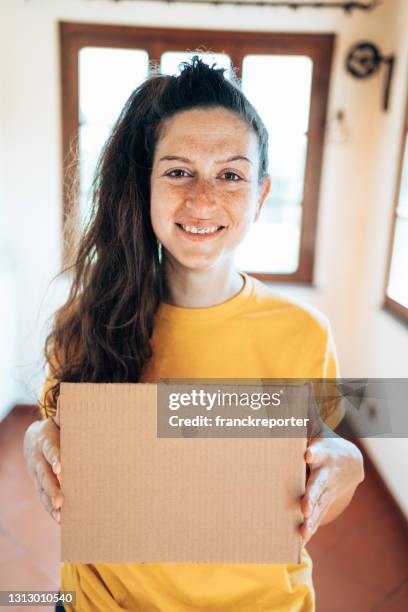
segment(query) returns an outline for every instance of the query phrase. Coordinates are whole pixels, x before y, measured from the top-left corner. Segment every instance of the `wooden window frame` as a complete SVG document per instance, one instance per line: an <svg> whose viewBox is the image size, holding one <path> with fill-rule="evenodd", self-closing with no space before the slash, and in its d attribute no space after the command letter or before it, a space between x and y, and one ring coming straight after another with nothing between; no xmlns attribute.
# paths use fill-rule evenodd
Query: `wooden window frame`
<svg viewBox="0 0 408 612"><path fill-rule="evenodd" d="M393 250L394 246L396 225L398 217L397 209L399 202L401 190L401 184L405 158L405 145L408 134L408 101L407 101L401 146L400 151L398 170L393 209L393 216L390 231L386 275L384 290L384 301L383 305L385 309L389 311L400 319L408 323L408 308L391 298L387 293L390 278Z"/></svg>
<svg viewBox="0 0 408 612"><path fill-rule="evenodd" d="M66 177L72 143L77 141L79 127L78 96L78 53L82 47L104 47L145 49L150 59L158 61L163 52L196 49L199 45L215 53L222 52L228 54L237 70L236 74L240 79L243 57L249 54L301 55L310 57L313 62L312 91L308 131L308 145L304 179L299 265L295 272L290 274L252 273L261 280L311 284L313 280L314 257L318 214L318 205L326 120L329 84L335 35L315 33L286 33L154 28L67 22L60 22L60 48L62 96L62 132L63 176ZM69 211L69 187L64 179L63 194L63 231ZM69 246L64 239L62 257L64 266L70 261Z"/></svg>

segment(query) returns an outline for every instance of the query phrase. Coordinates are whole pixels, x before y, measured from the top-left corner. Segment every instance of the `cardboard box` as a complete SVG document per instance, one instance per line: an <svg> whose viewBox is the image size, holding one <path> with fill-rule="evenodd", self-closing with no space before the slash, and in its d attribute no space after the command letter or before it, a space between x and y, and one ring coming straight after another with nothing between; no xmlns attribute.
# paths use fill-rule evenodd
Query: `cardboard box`
<svg viewBox="0 0 408 612"><path fill-rule="evenodd" d="M300 502L305 483L305 438L157 438L157 386L153 384L114 384L62 383L59 405L61 433L61 479L64 498L61 520L61 549L63 562L104 563L146 562L153 563L181 562L234 563L299 563L301 543L298 526L302 521Z"/></svg>

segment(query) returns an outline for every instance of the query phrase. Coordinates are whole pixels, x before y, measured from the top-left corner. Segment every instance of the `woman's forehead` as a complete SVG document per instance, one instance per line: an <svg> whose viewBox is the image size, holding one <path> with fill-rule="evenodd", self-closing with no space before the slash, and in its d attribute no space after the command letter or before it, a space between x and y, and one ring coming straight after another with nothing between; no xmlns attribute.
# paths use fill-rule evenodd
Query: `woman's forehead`
<svg viewBox="0 0 408 612"><path fill-rule="evenodd" d="M190 155L198 151L205 155L225 156L240 155L254 157L258 157L258 139L254 130L234 112L227 109L217 107L208 109L193 109L180 112L165 121L160 133L155 152L165 155L180 155L182 151L184 156L188 156L186 152L190 151Z"/></svg>

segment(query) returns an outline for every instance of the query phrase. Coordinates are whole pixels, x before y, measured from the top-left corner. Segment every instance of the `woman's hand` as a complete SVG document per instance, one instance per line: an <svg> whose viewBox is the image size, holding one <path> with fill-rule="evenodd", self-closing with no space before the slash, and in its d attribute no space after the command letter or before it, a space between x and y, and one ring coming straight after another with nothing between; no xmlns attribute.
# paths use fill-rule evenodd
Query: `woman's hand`
<svg viewBox="0 0 408 612"><path fill-rule="evenodd" d="M60 472L61 468L60 463L60 432L57 420L52 417L45 420L36 421L31 424L26 431L24 438L24 453L30 477L33 482L43 506L59 524L60 521L60 510L62 505L63 499L59 481L57 476Z"/></svg>
<svg viewBox="0 0 408 612"><path fill-rule="evenodd" d="M364 478L364 471L362 454L354 444L338 436L324 426L323 435L329 431L330 437L324 437L313 439L306 450L305 459L311 470L306 485L306 490L301 503L301 508L305 519L300 528L304 545L308 542L320 525L328 523L339 515L347 506L351 500L358 485Z"/></svg>

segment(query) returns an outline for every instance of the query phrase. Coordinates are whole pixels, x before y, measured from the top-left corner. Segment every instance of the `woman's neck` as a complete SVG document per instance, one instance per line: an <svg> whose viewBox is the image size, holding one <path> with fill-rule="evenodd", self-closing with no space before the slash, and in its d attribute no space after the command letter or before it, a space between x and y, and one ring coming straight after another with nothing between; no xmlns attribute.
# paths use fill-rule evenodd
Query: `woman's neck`
<svg viewBox="0 0 408 612"><path fill-rule="evenodd" d="M165 302L178 307L191 308L210 307L224 302L235 296L242 288L244 281L242 276L233 265L229 264L222 267L216 267L206 270L191 270L173 263L174 262L165 264L166 274L166 294L164 300Z"/></svg>

